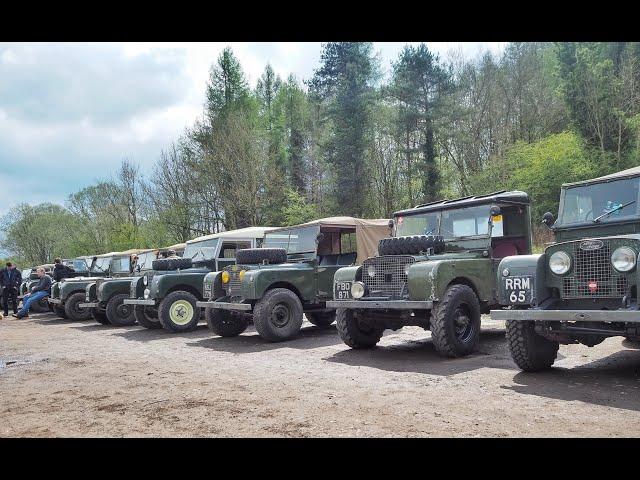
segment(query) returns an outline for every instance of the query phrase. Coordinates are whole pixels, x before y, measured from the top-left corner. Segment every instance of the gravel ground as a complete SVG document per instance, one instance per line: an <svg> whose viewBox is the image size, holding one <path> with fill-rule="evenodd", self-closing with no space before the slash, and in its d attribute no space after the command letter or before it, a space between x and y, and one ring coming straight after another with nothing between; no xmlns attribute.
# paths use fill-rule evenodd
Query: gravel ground
<svg viewBox="0 0 640 480"><path fill-rule="evenodd" d="M504 338L504 324L484 319L480 347L474 355L461 359L443 359L436 355L427 331L414 327L386 333L377 349L354 352L341 342L334 327L323 330L305 322L299 339L273 345L262 340L252 328L237 338L214 337L204 325L189 334L172 334L137 327L106 327L93 322L71 322L47 314L35 315L19 321L11 317L0 321L0 436L83 436L228 436L232 437L383 436L457 436L476 437L549 436L640 436L640 351L624 347L620 338L612 338L595 347L562 346L554 370L532 375L520 372L511 361Z"/></svg>

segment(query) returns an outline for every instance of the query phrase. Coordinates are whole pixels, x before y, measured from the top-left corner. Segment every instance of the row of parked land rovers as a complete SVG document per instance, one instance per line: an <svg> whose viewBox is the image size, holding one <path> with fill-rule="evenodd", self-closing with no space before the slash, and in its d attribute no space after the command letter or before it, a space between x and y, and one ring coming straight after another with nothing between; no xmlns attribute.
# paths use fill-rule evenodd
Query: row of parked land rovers
<svg viewBox="0 0 640 480"><path fill-rule="evenodd" d="M493 319L506 320L506 334L512 358L522 370L533 371L552 366L560 344L581 343L592 347L610 336L622 336L633 342L640 342L640 316L637 287L640 277L636 264L640 250L640 212L638 205L640 166L619 173L562 187L558 218L547 212L542 221L555 234L556 242L546 246L543 254L531 254L530 201L526 192L513 191L434 202L394 213L393 219L326 218L287 228L252 227L204 236L168 248L180 254L161 259L164 250L130 250L74 260L87 263L86 275L54 283L49 301L57 315L80 321L92 317L100 323L124 326L134 324L176 332L194 330L203 316L213 333L227 337L240 335L252 321L259 336L274 342L292 338L299 332L304 316L318 328L336 323L340 338L353 349L374 347L385 331L413 324L429 330L436 350L444 356L457 357L469 354L478 343L482 313L490 313Z"/></svg>

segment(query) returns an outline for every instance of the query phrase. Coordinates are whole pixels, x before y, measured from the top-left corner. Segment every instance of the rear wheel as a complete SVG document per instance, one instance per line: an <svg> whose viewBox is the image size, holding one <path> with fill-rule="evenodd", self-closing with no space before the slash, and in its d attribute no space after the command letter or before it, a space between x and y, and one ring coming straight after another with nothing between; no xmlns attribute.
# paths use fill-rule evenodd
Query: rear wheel
<svg viewBox="0 0 640 480"><path fill-rule="evenodd" d="M434 307L431 317L431 333L432 341L436 349L441 355L449 357L460 357L470 354L476 346L479 340L481 312L479 302L475 293L469 286L460 284L450 286L445 292L441 302Z"/></svg>
<svg viewBox="0 0 640 480"><path fill-rule="evenodd" d="M80 308L79 305L81 303L85 303L85 292L78 292L69 296L66 301L64 307L67 317L72 320L77 321L82 321L87 320L91 317L91 313L90 309L86 308Z"/></svg>
<svg viewBox="0 0 640 480"><path fill-rule="evenodd" d="M236 336L245 331L249 323L248 315L224 310L209 308L205 309L205 310L205 315L209 329L217 335L224 337L231 337Z"/></svg>
<svg viewBox="0 0 640 480"><path fill-rule="evenodd" d="M156 308L142 305L134 305L134 316L138 324L146 328L151 329L159 329L163 327L158 317L158 311Z"/></svg>
<svg viewBox="0 0 640 480"><path fill-rule="evenodd" d="M330 312L320 312L306 313L307 320L314 325L320 327L329 327L336 319L336 314L335 310Z"/></svg>
<svg viewBox="0 0 640 480"><path fill-rule="evenodd" d="M336 326L340 337L345 344L354 349L365 349L374 347L381 339L384 329L380 327L376 327L367 322L366 317L362 315L355 315L353 310L339 308L336 311Z"/></svg>
<svg viewBox="0 0 640 480"><path fill-rule="evenodd" d="M550 368L553 364L556 358L559 347L559 343L550 340L539 335L535 331L535 323L532 321L514 321L510 320L506 322L506 337L510 352L513 359L517 366L524 371L533 372Z"/></svg>
<svg viewBox="0 0 640 480"><path fill-rule="evenodd" d="M92 308L91 311L91 315L97 322L102 324L105 325L110 325L110 323L107 317L106 312L98 310L97 308Z"/></svg>
<svg viewBox="0 0 640 480"><path fill-rule="evenodd" d="M161 301L158 312L160 321L163 327L167 330L173 332L181 332L192 331L196 329L200 316L200 310L196 305L197 298L193 294L183 291L176 291L169 294L166 298Z"/></svg>
<svg viewBox="0 0 640 480"><path fill-rule="evenodd" d="M283 341L294 337L299 333L303 320L303 308L300 300L296 294L285 288L276 288L266 292L262 299L257 302L254 308L253 317L254 325L260 336L271 342Z"/></svg>
<svg viewBox="0 0 640 480"><path fill-rule="evenodd" d="M46 297L39 300L31 305L31 310L35 313L44 313L50 311L47 297Z"/></svg>
<svg viewBox="0 0 640 480"><path fill-rule="evenodd" d="M65 319L67 318L65 310L63 307L54 304L53 306L53 310L54 314L61 318Z"/></svg>
<svg viewBox="0 0 640 480"><path fill-rule="evenodd" d="M136 320L133 314L133 305L124 304L125 299L129 298L129 294L115 294L108 300L106 308L106 314L109 321L112 325L119 326L130 326L135 324Z"/></svg>

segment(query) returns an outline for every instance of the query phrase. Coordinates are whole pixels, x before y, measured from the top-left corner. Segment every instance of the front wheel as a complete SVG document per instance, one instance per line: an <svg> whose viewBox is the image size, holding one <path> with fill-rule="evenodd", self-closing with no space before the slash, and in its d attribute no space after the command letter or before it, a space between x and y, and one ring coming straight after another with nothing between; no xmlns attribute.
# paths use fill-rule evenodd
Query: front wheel
<svg viewBox="0 0 640 480"><path fill-rule="evenodd" d="M97 308L91 308L91 316L99 323L105 325L110 325L110 323L107 317L106 312L98 310Z"/></svg>
<svg viewBox="0 0 640 480"><path fill-rule="evenodd" d="M123 300L129 298L129 294L115 294L108 300L106 308L106 314L109 321L112 325L119 326L130 326L135 324L136 320L133 314L133 305L125 304Z"/></svg>
<svg viewBox="0 0 640 480"><path fill-rule="evenodd" d="M72 320L77 321L82 321L87 320L91 317L91 313L90 309L86 308L80 308L79 304L85 302L85 292L78 292L69 296L66 301L64 306L67 317Z"/></svg>
<svg viewBox="0 0 640 480"><path fill-rule="evenodd" d="M316 326L324 328L329 327L336 319L336 314L335 310L328 312L320 312L306 313L306 316L309 322Z"/></svg>
<svg viewBox="0 0 640 480"><path fill-rule="evenodd" d="M248 316L245 314L223 310L210 308L206 308L205 311L205 315L209 329L217 335L224 337L231 337L236 336L245 331L248 326Z"/></svg>
<svg viewBox="0 0 640 480"><path fill-rule="evenodd" d="M509 349L513 360L520 369L527 372L534 372L550 368L553 364L556 358L559 347L559 343L548 339L539 335L535 332L535 323L532 321L518 321L508 320L506 323L506 337Z"/></svg>
<svg viewBox="0 0 640 480"><path fill-rule="evenodd" d="M134 317L138 324L146 328L151 329L159 329L163 327L158 317L158 313L157 309L148 306L140 305L134 305Z"/></svg>
<svg viewBox="0 0 640 480"><path fill-rule="evenodd" d="M434 307L431 316L431 333L432 341L439 354L449 357L460 357L470 354L476 346L479 340L481 312L478 299L474 291L467 285L458 284L450 286L445 292L441 302Z"/></svg>
<svg viewBox="0 0 640 480"><path fill-rule="evenodd" d="M299 333L303 320L303 308L300 300L294 292L285 288L275 288L266 292L264 296L255 305L253 314L254 326L261 337L271 342L278 342L293 338Z"/></svg>
<svg viewBox="0 0 640 480"><path fill-rule="evenodd" d="M380 327L374 327L371 323L366 321L366 317L355 315L353 310L339 308L336 311L336 326L340 337L345 344L354 349L363 349L372 348L377 345L383 335L384 329Z"/></svg>
<svg viewBox="0 0 640 480"><path fill-rule="evenodd" d="M164 329L173 332L184 332L196 330L200 315L200 310L196 305L197 298L193 294L183 291L176 291L171 293L160 303L159 310L159 319Z"/></svg>

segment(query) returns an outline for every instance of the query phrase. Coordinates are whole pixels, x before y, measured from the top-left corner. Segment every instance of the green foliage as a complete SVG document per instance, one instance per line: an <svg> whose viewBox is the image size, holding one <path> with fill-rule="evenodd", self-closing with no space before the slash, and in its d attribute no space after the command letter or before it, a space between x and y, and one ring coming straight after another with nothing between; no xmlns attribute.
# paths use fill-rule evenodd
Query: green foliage
<svg viewBox="0 0 640 480"><path fill-rule="evenodd" d="M284 221L281 226L287 226L300 224L319 218L319 213L315 205L308 203L304 197L294 190L288 190L286 193L286 205L283 210Z"/></svg>

